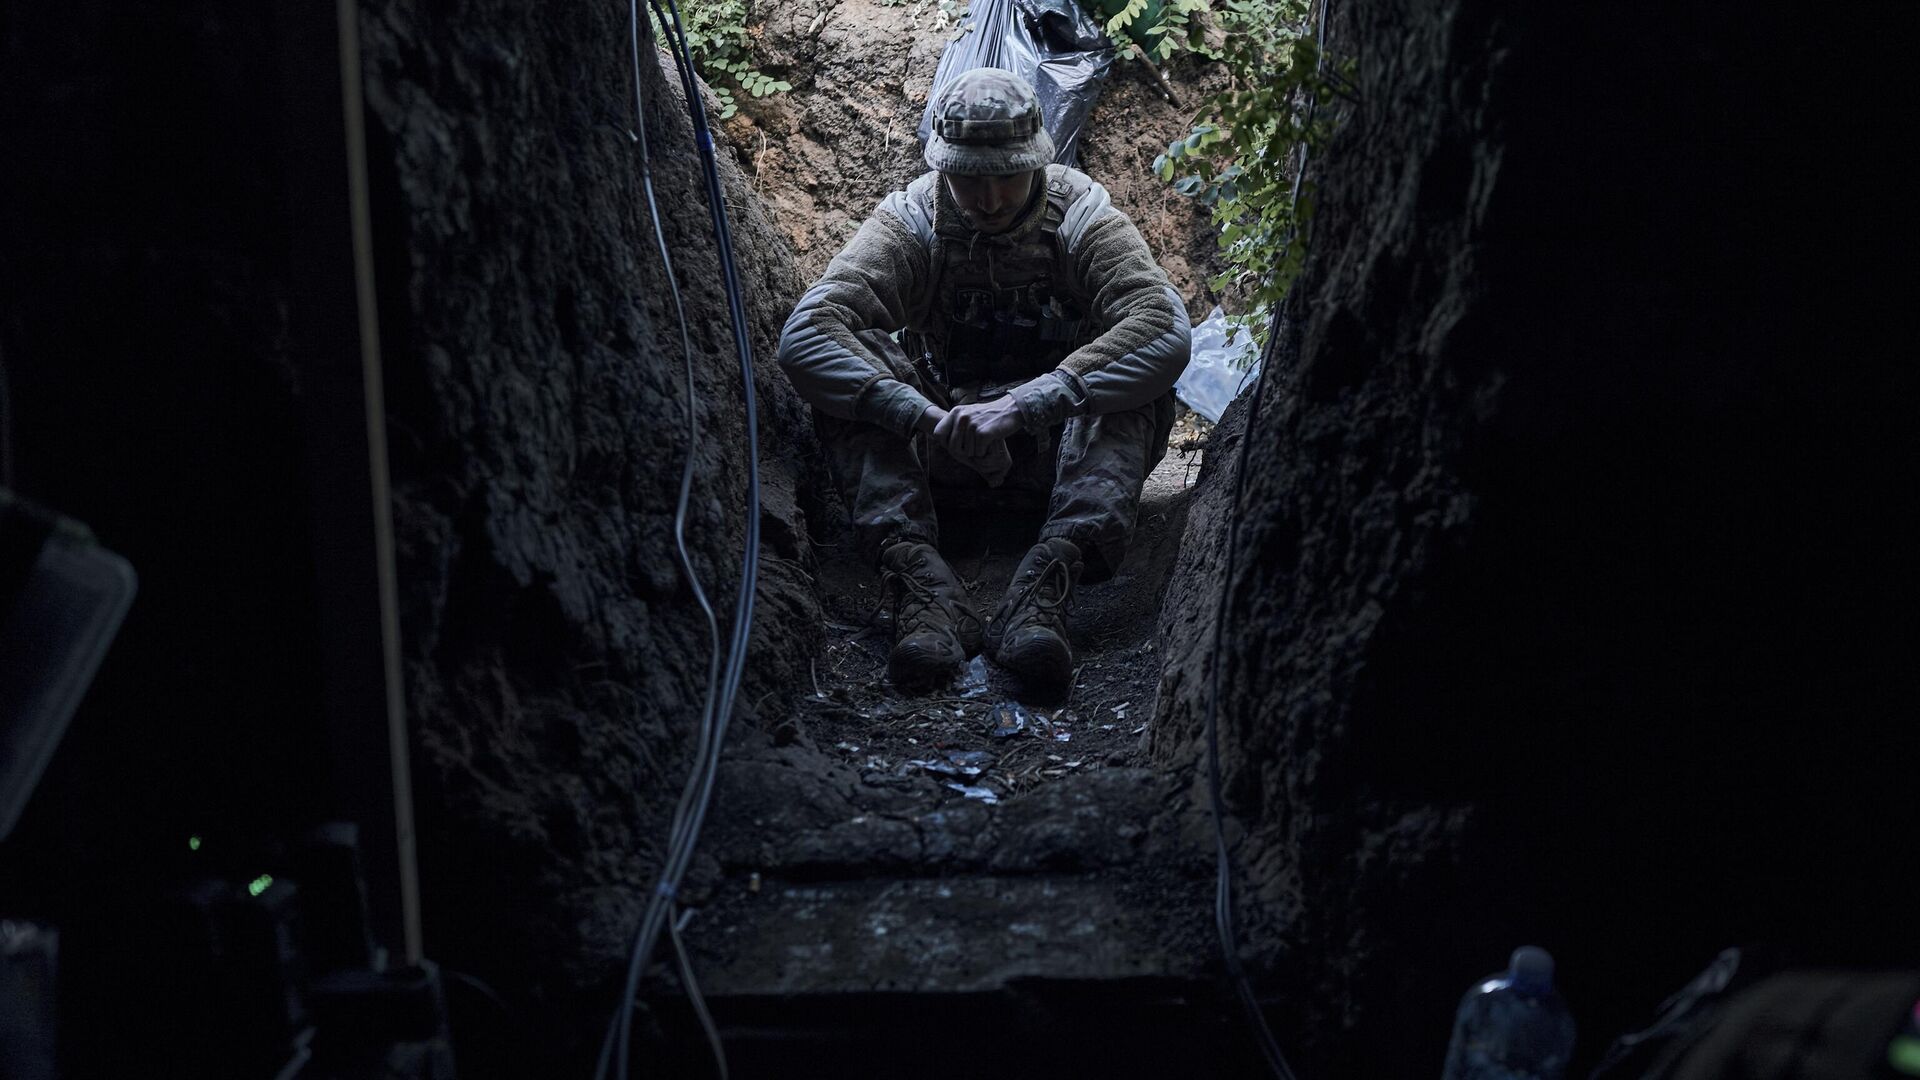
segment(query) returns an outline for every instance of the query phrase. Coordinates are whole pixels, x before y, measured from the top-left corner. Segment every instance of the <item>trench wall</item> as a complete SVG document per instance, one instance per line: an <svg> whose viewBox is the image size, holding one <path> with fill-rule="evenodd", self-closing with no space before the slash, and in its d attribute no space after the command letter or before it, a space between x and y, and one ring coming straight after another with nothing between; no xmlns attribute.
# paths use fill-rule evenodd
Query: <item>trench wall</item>
<svg viewBox="0 0 1920 1080"><path fill-rule="evenodd" d="M418 731L426 910L435 956L473 965L504 984L563 996L614 971L662 853L668 814L685 776L709 658L707 631L676 562L671 526L686 437L679 328L640 187L624 7L556 8L490 2L459 7L423 2L367 6L365 44L383 299L409 715ZM678 91L651 54L641 63L658 201L690 325L701 433L686 541L725 631L736 588L746 501L744 405L697 159ZM723 144L720 155L759 371L764 551L751 663L738 717L746 725L804 671L808 636L798 630L815 610L795 492L811 438L801 405L772 363L775 337L798 289L789 249L768 226Z"/></svg>
<svg viewBox="0 0 1920 1080"><path fill-rule="evenodd" d="M1357 0L1337 5L1332 46L1359 66L1338 134L1311 167L1318 203L1310 256L1252 434L1242 404L1217 431L1162 625L1166 657L1155 754L1191 780L1190 835L1208 843L1201 771L1208 633L1221 572L1236 450L1249 437L1244 521L1229 593L1220 718L1246 950L1291 1005L1284 1034L1322 1076L1432 1075L1459 992L1528 940L1556 951L1590 1057L1729 944L1774 940L1815 961L1913 959L1884 847L1917 816L1901 792L1913 684L1902 631L1914 577L1891 499L1906 452L1897 286L1878 269L1897 260L1886 223L1904 201L1875 148L1904 107L1883 77L1896 33L1891 7L1855 11L1814 26L1765 13L1668 12L1640 21L1594 10L1494 3ZM1793 71L1848 72L1813 94Z"/></svg>

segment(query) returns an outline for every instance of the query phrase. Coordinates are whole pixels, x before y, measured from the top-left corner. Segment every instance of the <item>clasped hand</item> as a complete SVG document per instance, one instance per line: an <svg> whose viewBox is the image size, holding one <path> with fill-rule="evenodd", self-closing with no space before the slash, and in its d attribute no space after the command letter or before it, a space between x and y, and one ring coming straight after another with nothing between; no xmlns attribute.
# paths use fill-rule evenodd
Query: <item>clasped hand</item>
<svg viewBox="0 0 1920 1080"><path fill-rule="evenodd" d="M1011 467L1011 455L1005 444L1007 438L1021 429L1021 418L1017 404L1010 394L988 402L958 406L948 411L930 405L921 418L921 429L927 432L932 441L944 447L952 456L973 468L996 487Z"/></svg>

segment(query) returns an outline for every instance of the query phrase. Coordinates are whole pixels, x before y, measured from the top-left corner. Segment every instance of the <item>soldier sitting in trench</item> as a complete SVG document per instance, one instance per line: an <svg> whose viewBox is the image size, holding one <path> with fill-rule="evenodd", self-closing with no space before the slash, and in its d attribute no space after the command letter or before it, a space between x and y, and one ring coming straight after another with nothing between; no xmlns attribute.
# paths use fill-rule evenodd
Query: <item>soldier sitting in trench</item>
<svg viewBox="0 0 1920 1080"><path fill-rule="evenodd" d="M797 390L817 411L819 429L863 548L876 560L895 615L888 674L896 684L915 687L944 682L983 647L994 662L1041 688L1063 688L1074 672L1064 619L1075 584L1110 578L1122 561L1147 473L1164 454L1173 416L1171 388L1189 359L1189 322L1183 304L1134 225L1085 174L1058 164L1032 88L1010 72L977 68L953 80L937 97L925 160L933 170L885 198L797 305L782 333L778 358ZM938 545L932 492L937 485L1050 492L1046 520L992 619L983 624ZM892 335L902 329L917 355L911 358Z"/></svg>

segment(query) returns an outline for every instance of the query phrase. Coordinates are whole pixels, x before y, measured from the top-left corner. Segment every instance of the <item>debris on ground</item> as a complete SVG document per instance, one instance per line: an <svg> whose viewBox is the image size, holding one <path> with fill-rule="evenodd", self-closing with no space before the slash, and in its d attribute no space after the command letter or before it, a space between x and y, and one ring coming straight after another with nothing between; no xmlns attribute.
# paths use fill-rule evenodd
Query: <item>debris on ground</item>
<svg viewBox="0 0 1920 1080"><path fill-rule="evenodd" d="M990 692L989 677L985 656L975 656L964 669L954 688L961 698L974 698Z"/></svg>
<svg viewBox="0 0 1920 1080"><path fill-rule="evenodd" d="M1146 764L1146 752L1139 738L1156 692L1160 665L1153 612L1185 519L1176 509L1187 496L1183 464L1171 453L1150 478L1128 564L1112 581L1077 589L1069 619L1078 665L1072 690L1062 699L1041 701L1028 696L1018 680L983 656L972 658L944 688L904 693L886 681L888 630L869 621L876 586L871 569L850 547L820 560L825 639L793 702L790 719L811 743L846 761L867 785L905 789L932 787L938 798L985 800L957 789L979 787L1004 802L1066 775ZM958 547L952 556L977 608L990 609L1005 592L1028 538L988 534L977 547Z"/></svg>
<svg viewBox="0 0 1920 1080"><path fill-rule="evenodd" d="M1007 701L996 704L990 714L989 734L996 739L1006 739L1020 734L1027 730L1031 721L1031 715L1026 708L1016 702Z"/></svg>
<svg viewBox="0 0 1920 1080"><path fill-rule="evenodd" d="M949 783L945 786L960 793L967 798L979 800L987 804L997 804L1000 800L999 794L989 788L982 786L970 786L957 783Z"/></svg>
<svg viewBox="0 0 1920 1080"><path fill-rule="evenodd" d="M992 764L995 756L985 751L977 751L948 750L945 755L948 760L961 769L969 775L975 775Z"/></svg>
<svg viewBox="0 0 1920 1080"><path fill-rule="evenodd" d="M1169 440L1169 456L1178 459L1182 472L1183 486L1192 486L1202 459L1201 451L1206 448L1208 440L1215 425L1182 404L1176 409L1176 418Z"/></svg>

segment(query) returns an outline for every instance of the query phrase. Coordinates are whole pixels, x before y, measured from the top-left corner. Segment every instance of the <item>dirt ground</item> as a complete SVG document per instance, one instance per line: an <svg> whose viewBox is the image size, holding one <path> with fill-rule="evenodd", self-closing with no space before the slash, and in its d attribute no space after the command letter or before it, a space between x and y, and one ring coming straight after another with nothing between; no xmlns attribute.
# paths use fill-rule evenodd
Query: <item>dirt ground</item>
<svg viewBox="0 0 1920 1080"><path fill-rule="evenodd" d="M1159 670L1154 634L1159 603L1185 521L1188 487L1197 472L1198 455L1170 452L1146 481L1135 539L1119 572L1109 581L1077 589L1069 622L1078 662L1073 686L1054 700L1024 692L1004 671L980 656L949 687L929 694L903 694L886 683L886 656L891 637L879 607L880 587L871 566L846 547L824 548L820 579L827 619L825 644L813 670L813 690L797 699L789 733L809 737L823 752L840 757L871 780L925 774L963 795L994 803L1074 772L1141 765ZM1033 522L1013 520L987 533L950 530L946 548L978 612L991 615L1032 539Z"/></svg>
<svg viewBox="0 0 1920 1080"><path fill-rule="evenodd" d="M1078 663L1073 687L1055 699L1029 695L984 658L944 689L908 694L894 690L884 677L890 630L875 618L881 588L865 558L844 541L818 544L823 642L806 686L771 730L740 728L721 771L714 816L682 895L701 910L687 937L709 993L723 999L878 991L987 992L1025 980L1203 979L1212 952L1204 916L1209 864L1156 812L1175 793L1147 757L1147 739L1159 676L1157 614L1188 515L1195 456L1169 453L1147 480L1133 544L1114 579L1077 590L1068 621ZM995 607L1039 523L1002 517L991 530L963 530L964 508L955 507L942 544L981 611ZM656 972L663 989L673 980L662 963Z"/></svg>

